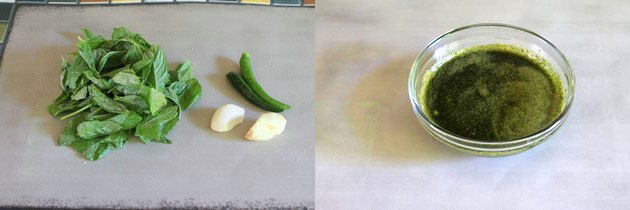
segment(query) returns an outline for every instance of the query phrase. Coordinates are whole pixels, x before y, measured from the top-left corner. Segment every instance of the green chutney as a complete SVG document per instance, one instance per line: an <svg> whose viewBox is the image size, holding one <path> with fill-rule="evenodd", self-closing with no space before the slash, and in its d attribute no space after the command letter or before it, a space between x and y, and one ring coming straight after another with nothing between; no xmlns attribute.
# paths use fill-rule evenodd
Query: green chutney
<svg viewBox="0 0 630 210"><path fill-rule="evenodd" d="M517 139L531 135L550 125L553 120L561 113L564 105L564 93L562 84L547 61L528 50L510 45L496 44L468 48L456 53L449 59L424 77L425 85L421 94L423 108L433 121L441 127L454 134L467 138L491 142L496 142Z"/></svg>

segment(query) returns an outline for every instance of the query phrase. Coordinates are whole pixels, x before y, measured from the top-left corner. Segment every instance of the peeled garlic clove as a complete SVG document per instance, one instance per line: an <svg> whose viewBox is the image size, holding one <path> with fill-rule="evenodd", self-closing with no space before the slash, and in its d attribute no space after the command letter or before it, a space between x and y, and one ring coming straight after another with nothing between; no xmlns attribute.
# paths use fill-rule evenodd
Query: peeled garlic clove
<svg viewBox="0 0 630 210"><path fill-rule="evenodd" d="M244 116L244 109L238 106L231 104L225 104L216 110L212 117L211 122L211 129L218 132L225 132L229 131L239 124L243 122Z"/></svg>
<svg viewBox="0 0 630 210"><path fill-rule="evenodd" d="M256 141L265 141L270 139L273 137L282 133L286 125L287 121L281 114L270 112L261 115L258 119L250 129L245 136L246 139Z"/></svg>

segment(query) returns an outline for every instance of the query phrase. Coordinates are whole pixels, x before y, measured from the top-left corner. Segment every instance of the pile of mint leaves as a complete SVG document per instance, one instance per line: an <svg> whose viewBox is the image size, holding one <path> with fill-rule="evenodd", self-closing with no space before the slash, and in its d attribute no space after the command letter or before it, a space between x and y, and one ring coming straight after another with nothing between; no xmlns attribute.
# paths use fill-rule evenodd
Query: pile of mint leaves
<svg viewBox="0 0 630 210"><path fill-rule="evenodd" d="M152 141L168 144L172 143L166 136L178 122L182 111L187 109L201 97L202 87L193 75L190 59L173 71L168 70L166 57L159 46L150 44L142 36L123 27L113 29L111 40L107 40L102 36L96 36L83 27L83 37L79 37L78 51L69 54L75 58L71 63L62 58L60 79L62 92L47 109L52 116L59 116L63 119L71 118L58 140L59 145L71 147L90 160L99 160L112 150L121 149L133 135L145 143Z"/></svg>

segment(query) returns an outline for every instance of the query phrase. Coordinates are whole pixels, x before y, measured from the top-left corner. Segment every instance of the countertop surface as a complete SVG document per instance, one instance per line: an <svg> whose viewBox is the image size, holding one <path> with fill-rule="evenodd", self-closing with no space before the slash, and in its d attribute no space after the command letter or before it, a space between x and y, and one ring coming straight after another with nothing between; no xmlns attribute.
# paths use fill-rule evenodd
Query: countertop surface
<svg viewBox="0 0 630 210"><path fill-rule="evenodd" d="M534 209L623 209L630 204L630 105L630 72L627 68L630 64L630 4L626 1L487 1L404 1L320 0L316 12L316 199L317 209ZM575 100L567 121L548 141L526 152L512 156L496 158L477 157L457 152L434 139L421 127L412 110L407 91L407 79L413 60L431 40L445 32L461 26L485 22L495 22L516 25L532 30L551 40L569 59L577 78Z"/></svg>
<svg viewBox="0 0 630 210"><path fill-rule="evenodd" d="M116 207L262 207L313 206L314 192L314 46L314 9L205 4L171 4L104 7L98 6L19 6L0 70L0 198L0 206ZM109 37L113 28L123 26L143 35L150 43L162 45L171 69L191 58L194 71L203 88L203 97L183 114L178 124L168 136L174 143L170 145L151 143L145 145L136 139L131 139L123 149L112 151L101 160L94 162L86 160L70 148L57 146L56 140L64 128L64 122L50 116L45 109L59 93L60 58L73 51L82 27L87 27L94 33ZM253 142L243 139L245 133L263 111L248 102L232 88L224 75L229 71L238 70L238 60L243 50L250 53L255 74L262 85L273 96L291 105L292 109L282 113L288 121L285 131L279 136L266 142ZM233 103L246 109L245 122L228 133L217 133L208 129L213 110L226 103Z"/></svg>

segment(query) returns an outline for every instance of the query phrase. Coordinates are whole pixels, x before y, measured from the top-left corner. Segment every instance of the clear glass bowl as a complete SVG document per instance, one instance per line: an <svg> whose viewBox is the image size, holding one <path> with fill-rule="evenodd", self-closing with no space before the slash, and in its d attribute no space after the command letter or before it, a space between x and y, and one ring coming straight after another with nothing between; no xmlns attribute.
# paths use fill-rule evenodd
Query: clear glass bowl
<svg viewBox="0 0 630 210"><path fill-rule="evenodd" d="M505 156L523 152L543 142L551 136L565 121L569 110L573 102L575 85L575 77L569 63L563 54L549 41L543 37L529 30L511 25L485 23L461 27L441 35L429 44L416 59L411 69L408 84L409 95L414 111L422 126L439 141L460 151L483 156ZM544 59L550 64L552 71L556 73L562 84L565 95L563 108L557 118L552 121L550 125L535 133L525 137L508 141L492 142L476 140L456 135L433 122L427 113L422 107L420 94L423 90L423 78L427 72L437 70L439 66L450 59L458 51L471 47L489 44L506 44L529 50L537 56Z"/></svg>

